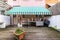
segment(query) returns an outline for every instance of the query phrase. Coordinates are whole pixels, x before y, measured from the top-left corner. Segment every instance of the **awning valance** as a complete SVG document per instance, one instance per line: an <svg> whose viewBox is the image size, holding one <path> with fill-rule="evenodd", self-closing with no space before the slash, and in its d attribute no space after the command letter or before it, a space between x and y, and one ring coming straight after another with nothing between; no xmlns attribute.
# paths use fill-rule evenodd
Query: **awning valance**
<svg viewBox="0 0 60 40"><path fill-rule="evenodd" d="M14 14L27 15L51 15L52 13L47 9L43 7L14 7L10 10L5 12L5 14Z"/></svg>

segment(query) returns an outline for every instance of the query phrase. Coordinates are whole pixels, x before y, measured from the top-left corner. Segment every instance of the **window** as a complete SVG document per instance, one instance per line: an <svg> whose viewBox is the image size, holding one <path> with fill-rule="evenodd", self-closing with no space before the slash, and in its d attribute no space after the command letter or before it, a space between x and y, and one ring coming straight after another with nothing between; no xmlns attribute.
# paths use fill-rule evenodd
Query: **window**
<svg viewBox="0 0 60 40"><path fill-rule="evenodd" d="M1 9L1 14L5 15L4 14L4 12L6 11L2 10Z"/></svg>
<svg viewBox="0 0 60 40"><path fill-rule="evenodd" d="M3 2L7 2L7 0L2 0Z"/></svg>
<svg viewBox="0 0 60 40"><path fill-rule="evenodd" d="M12 0L15 1L17 0Z"/></svg>

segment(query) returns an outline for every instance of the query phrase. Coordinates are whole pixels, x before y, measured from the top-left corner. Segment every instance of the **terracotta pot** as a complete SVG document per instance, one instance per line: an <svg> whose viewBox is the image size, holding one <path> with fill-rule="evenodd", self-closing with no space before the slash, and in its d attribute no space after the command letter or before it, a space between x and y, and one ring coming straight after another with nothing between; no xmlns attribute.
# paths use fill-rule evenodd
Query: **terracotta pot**
<svg viewBox="0 0 60 40"><path fill-rule="evenodd" d="M21 33L18 38L19 40L23 39L24 35L24 33Z"/></svg>
<svg viewBox="0 0 60 40"><path fill-rule="evenodd" d="M15 37L17 38L15 39L22 40L24 36L24 31L20 32L22 33L17 34L14 32Z"/></svg>

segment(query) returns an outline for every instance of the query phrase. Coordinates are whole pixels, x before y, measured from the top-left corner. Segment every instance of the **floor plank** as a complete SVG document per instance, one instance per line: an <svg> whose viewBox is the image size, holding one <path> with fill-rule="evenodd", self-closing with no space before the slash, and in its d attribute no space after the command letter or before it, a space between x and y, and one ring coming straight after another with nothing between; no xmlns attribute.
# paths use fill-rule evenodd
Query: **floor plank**
<svg viewBox="0 0 60 40"><path fill-rule="evenodd" d="M60 32L57 31L47 27L23 27L22 30L23 28L25 32L25 36L23 40L60 40ZM15 27L11 26L13 27L8 27L5 29L0 29L0 40L16 40L14 34L13 36L13 32L17 29L16 25Z"/></svg>

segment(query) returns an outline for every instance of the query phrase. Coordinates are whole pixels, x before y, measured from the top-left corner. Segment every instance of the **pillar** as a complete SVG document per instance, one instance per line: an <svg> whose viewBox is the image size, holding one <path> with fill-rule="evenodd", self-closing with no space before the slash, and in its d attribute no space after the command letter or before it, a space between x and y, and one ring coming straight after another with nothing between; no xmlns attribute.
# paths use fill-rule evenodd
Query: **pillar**
<svg viewBox="0 0 60 40"><path fill-rule="evenodd" d="M13 16L13 15L10 15L10 24L13 25L14 23L13 19L14 21Z"/></svg>

